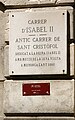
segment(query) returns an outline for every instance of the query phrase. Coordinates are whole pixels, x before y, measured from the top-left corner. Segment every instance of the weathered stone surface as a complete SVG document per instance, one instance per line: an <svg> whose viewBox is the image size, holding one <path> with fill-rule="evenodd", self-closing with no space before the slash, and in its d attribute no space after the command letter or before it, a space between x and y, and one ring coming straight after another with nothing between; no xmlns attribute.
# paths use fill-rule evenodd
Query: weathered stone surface
<svg viewBox="0 0 75 120"><path fill-rule="evenodd" d="M4 76L9 76L9 45L6 45L4 49Z"/></svg>
<svg viewBox="0 0 75 120"><path fill-rule="evenodd" d="M38 0L38 4L49 4L47 3L52 4L52 3L56 4L56 0ZM31 0L31 1L32 1L33 0Z"/></svg>
<svg viewBox="0 0 75 120"><path fill-rule="evenodd" d="M57 0L58 3L70 3L75 2L74 0Z"/></svg>
<svg viewBox="0 0 75 120"><path fill-rule="evenodd" d="M12 117L8 117L3 120L74 120L74 117L14 117L10 118Z"/></svg>
<svg viewBox="0 0 75 120"><path fill-rule="evenodd" d="M5 17L5 41L8 41L9 39L9 14L8 13L4 13Z"/></svg>
<svg viewBox="0 0 75 120"><path fill-rule="evenodd" d="M12 0L14 1L10 0L0 0L4 5L25 5L28 0L14 0L16 1Z"/></svg>
<svg viewBox="0 0 75 120"><path fill-rule="evenodd" d="M0 80L4 80L4 59L3 61L4 57L4 50L1 46L0 55Z"/></svg>
<svg viewBox="0 0 75 120"><path fill-rule="evenodd" d="M5 25L5 17L3 12L1 10L0 12L0 51L4 46L4 42L5 36L4 38Z"/></svg>
<svg viewBox="0 0 75 120"><path fill-rule="evenodd" d="M0 117L0 120L4 120L4 117Z"/></svg>
<svg viewBox="0 0 75 120"><path fill-rule="evenodd" d="M54 4L63 3L74 3L75 1L73 0L18 0L14 1L14 0L13 1L9 0L0 0L3 4L8 5L20 5L33 4L39 4L43 3L41 4L46 3L56 3Z"/></svg>
<svg viewBox="0 0 75 120"><path fill-rule="evenodd" d="M74 71L75 67L74 62L74 50L75 46L73 42L70 46L70 75L74 75Z"/></svg>
<svg viewBox="0 0 75 120"><path fill-rule="evenodd" d="M36 80L35 83L42 83L40 82L45 83L43 82L47 83L50 83L50 95L48 96L23 96L22 93L22 84L29 83L34 83L34 80L30 81L32 80L26 81L28 80L22 81L14 81L10 80L12 81L5 81L4 84L5 93L4 94L4 113L73 113L74 111L74 80L52 80L54 81L50 80Z"/></svg>
<svg viewBox="0 0 75 120"><path fill-rule="evenodd" d="M56 0L18 0L14 1L14 0L13 1L9 0L0 0L3 4L8 5L21 5L34 4L47 3L55 3Z"/></svg>
<svg viewBox="0 0 75 120"><path fill-rule="evenodd" d="M4 50L5 42L4 44L5 39L4 35L5 31L4 33L5 29L5 24L4 13L0 11L0 80L4 80Z"/></svg>
<svg viewBox="0 0 75 120"><path fill-rule="evenodd" d="M2 82L0 82L0 120L2 119L3 113L3 100L4 88L4 83Z"/></svg>
<svg viewBox="0 0 75 120"><path fill-rule="evenodd" d="M38 0L29 0L26 2L26 6L28 4L39 4L41 2Z"/></svg>

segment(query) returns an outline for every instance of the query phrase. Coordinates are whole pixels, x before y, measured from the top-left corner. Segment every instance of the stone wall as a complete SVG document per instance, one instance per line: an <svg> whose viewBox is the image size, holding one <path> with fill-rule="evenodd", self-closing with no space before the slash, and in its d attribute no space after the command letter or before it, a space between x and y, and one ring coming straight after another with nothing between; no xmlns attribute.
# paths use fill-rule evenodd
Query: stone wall
<svg viewBox="0 0 75 120"><path fill-rule="evenodd" d="M0 120L44 120L69 120L74 119L73 112L74 114L74 77L75 73L74 57L75 56L74 53L75 46L73 42L75 34L74 33L74 8L75 1L73 0L0 0ZM54 10L58 10L56 9L63 10L67 10L69 14L70 18L70 35L69 33L70 39L70 77L62 79L58 79L56 78L52 80L51 79L49 80L32 80L32 78L29 80L12 80L9 75L9 13L15 11L13 12L20 11L31 11ZM22 84L25 83L39 83L43 82L47 82L46 83L50 82L51 92L51 93L50 97L43 97L39 96L33 97L32 96L28 97L22 96ZM53 115L57 113L58 116L61 116L61 112L63 116L64 117L53 117L52 115L50 116L45 116L45 113L53 113ZM25 117L26 113L34 113L38 113L38 115L32 115L33 117L28 116L28 114ZM39 113L43 113L42 116L43 117L39 116Z"/></svg>
<svg viewBox="0 0 75 120"><path fill-rule="evenodd" d="M66 3L74 3L74 0L18 0L14 1L8 0L0 0L3 4L8 5L22 5L35 4L40 4L47 3L45 4L49 3L47 4L54 4L52 3L57 4L63 3L61 4Z"/></svg>

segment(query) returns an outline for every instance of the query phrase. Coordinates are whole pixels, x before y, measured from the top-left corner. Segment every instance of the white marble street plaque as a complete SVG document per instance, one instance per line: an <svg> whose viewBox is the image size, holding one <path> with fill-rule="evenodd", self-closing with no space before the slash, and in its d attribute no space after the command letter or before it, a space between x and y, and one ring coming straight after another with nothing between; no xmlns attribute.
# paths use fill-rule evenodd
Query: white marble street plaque
<svg viewBox="0 0 75 120"><path fill-rule="evenodd" d="M9 44L9 74L12 75L41 75L46 74L51 75L56 74L67 74L67 11L65 10L55 10L53 11L44 11L18 12L11 12L9 16L9 21L10 25L9 36L10 41Z"/></svg>

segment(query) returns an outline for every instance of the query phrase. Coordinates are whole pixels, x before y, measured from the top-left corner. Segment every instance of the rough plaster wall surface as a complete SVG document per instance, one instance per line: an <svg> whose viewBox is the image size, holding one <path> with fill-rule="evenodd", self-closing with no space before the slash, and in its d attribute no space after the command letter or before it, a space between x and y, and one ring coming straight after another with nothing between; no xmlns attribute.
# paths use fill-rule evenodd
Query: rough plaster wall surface
<svg viewBox="0 0 75 120"><path fill-rule="evenodd" d="M5 29L5 18L3 12L0 11L0 80L4 80L4 54L5 40L5 35L4 37Z"/></svg>
<svg viewBox="0 0 75 120"><path fill-rule="evenodd" d="M73 95L74 91L74 80L68 80L66 81L64 80L60 82L60 80L52 80L54 81L48 80L36 80L35 83L41 83L39 82L46 83L50 83L50 95L48 96L23 96L22 91L22 84L25 83L32 83L35 81L31 80L27 81L27 80L25 81L5 81L4 84L5 91L4 96L5 96L4 101L4 113L73 113L74 111L74 93Z"/></svg>
<svg viewBox="0 0 75 120"><path fill-rule="evenodd" d="M57 0L59 4L60 3L68 3L75 2L75 0Z"/></svg>
<svg viewBox="0 0 75 120"><path fill-rule="evenodd" d="M9 45L6 45L4 49L4 76L9 76Z"/></svg>
<svg viewBox="0 0 75 120"><path fill-rule="evenodd" d="M73 3L75 1L73 0L0 0L3 4L8 5L20 5L33 4L38 4L49 3L53 3L57 4L62 3Z"/></svg>
<svg viewBox="0 0 75 120"><path fill-rule="evenodd" d="M4 83L2 82L0 82L0 120L4 119L3 118L3 98L4 90L3 92L4 88Z"/></svg>
<svg viewBox="0 0 75 120"><path fill-rule="evenodd" d="M4 117L0 117L0 120L4 120Z"/></svg>
<svg viewBox="0 0 75 120"><path fill-rule="evenodd" d="M75 46L73 42L70 46L70 75L74 75L74 70L75 72L74 68L75 70L74 65L74 52Z"/></svg>

